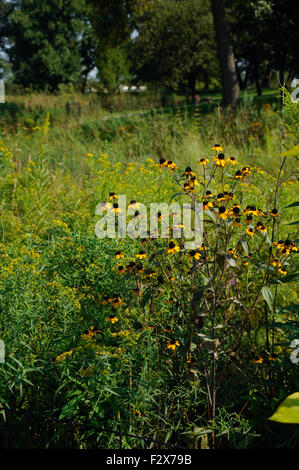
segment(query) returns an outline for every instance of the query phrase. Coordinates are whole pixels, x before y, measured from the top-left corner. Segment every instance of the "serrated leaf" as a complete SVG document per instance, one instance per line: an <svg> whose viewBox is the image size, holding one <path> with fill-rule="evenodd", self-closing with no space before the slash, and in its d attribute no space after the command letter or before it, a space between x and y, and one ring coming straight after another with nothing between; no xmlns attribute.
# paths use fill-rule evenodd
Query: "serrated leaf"
<svg viewBox="0 0 299 470"><path fill-rule="evenodd" d="M241 240L240 242L243 248L246 255L247 257L249 252L248 245L248 244L246 240Z"/></svg>
<svg viewBox="0 0 299 470"><path fill-rule="evenodd" d="M299 145L297 145L279 155L281 157L294 157L299 156Z"/></svg>
<svg viewBox="0 0 299 470"><path fill-rule="evenodd" d="M283 423L290 423L299 424L299 392L295 392L287 397L279 406L275 413L268 419L272 421Z"/></svg>
<svg viewBox="0 0 299 470"><path fill-rule="evenodd" d="M261 293L262 293L264 299L269 307L269 308L272 313L273 309L273 294L270 288L266 286L265 285L262 289Z"/></svg>

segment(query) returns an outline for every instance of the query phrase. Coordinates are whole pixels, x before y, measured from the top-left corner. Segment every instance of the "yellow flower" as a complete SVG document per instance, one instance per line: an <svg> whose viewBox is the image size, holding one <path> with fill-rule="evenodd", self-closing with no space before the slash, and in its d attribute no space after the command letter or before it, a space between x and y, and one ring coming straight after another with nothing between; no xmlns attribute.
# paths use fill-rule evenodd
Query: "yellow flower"
<svg viewBox="0 0 299 470"><path fill-rule="evenodd" d="M219 206L219 210L217 214L217 217L224 220L229 216L229 212L226 208L225 206L221 206L220 208Z"/></svg>
<svg viewBox="0 0 299 470"><path fill-rule="evenodd" d="M109 195L109 200L114 200L118 199L118 197L114 192L110 192Z"/></svg>
<svg viewBox="0 0 299 470"><path fill-rule="evenodd" d="M286 272L283 268L280 267L278 270L279 273L283 275L286 275L287 274L287 270Z"/></svg>
<svg viewBox="0 0 299 470"><path fill-rule="evenodd" d="M124 257L125 255L123 252L119 251L118 250L115 254L115 259L119 259Z"/></svg>
<svg viewBox="0 0 299 470"><path fill-rule="evenodd" d="M218 152L221 151L221 152L223 151L223 147L221 145L217 144L215 144L212 148L212 150L214 150Z"/></svg>
<svg viewBox="0 0 299 470"><path fill-rule="evenodd" d="M253 363L257 364L261 364L263 362L263 358L260 356L255 356L252 360Z"/></svg>
<svg viewBox="0 0 299 470"><path fill-rule="evenodd" d="M250 227L246 228L246 234L250 235L252 237L254 234L254 229Z"/></svg>
<svg viewBox="0 0 299 470"><path fill-rule="evenodd" d="M227 159L226 161L225 158L225 157L223 153L218 154L215 158L214 156L214 162L215 162L217 166L221 167L225 167L228 163Z"/></svg>
<svg viewBox="0 0 299 470"><path fill-rule="evenodd" d="M267 232L267 228L260 222L258 222L256 226L256 229L260 231L261 233L265 233Z"/></svg>
<svg viewBox="0 0 299 470"><path fill-rule="evenodd" d="M203 208L204 210L208 210L209 208L213 208L213 203L209 201L205 200L204 202L203 200Z"/></svg>
<svg viewBox="0 0 299 470"><path fill-rule="evenodd" d="M178 169L178 168L173 161L169 160L168 162L167 160L167 168L171 170L175 170Z"/></svg>
<svg viewBox="0 0 299 470"><path fill-rule="evenodd" d="M177 245L172 241L171 241L168 246L167 253L170 254L175 254L180 251L180 247Z"/></svg>
<svg viewBox="0 0 299 470"><path fill-rule="evenodd" d="M199 160L199 164L205 166L206 166L209 161L210 160L206 158L202 158Z"/></svg>
<svg viewBox="0 0 299 470"><path fill-rule="evenodd" d="M140 251L137 255L136 253L136 258L141 259L143 259L147 257L146 253L144 252L146 251Z"/></svg>
<svg viewBox="0 0 299 470"><path fill-rule="evenodd" d="M168 341L167 343L167 347L168 349L172 349L173 351L177 348L176 347L180 346L180 345L179 341L175 340L177 341Z"/></svg>
<svg viewBox="0 0 299 470"><path fill-rule="evenodd" d="M199 251L195 250L191 250L189 253L189 257L194 259L199 260L201 257L201 253Z"/></svg>
<svg viewBox="0 0 299 470"><path fill-rule="evenodd" d="M238 163L237 162L235 158L233 157L228 157L228 162L234 165Z"/></svg>
<svg viewBox="0 0 299 470"><path fill-rule="evenodd" d="M118 317L114 316L115 315L111 315L104 320L113 324L119 321Z"/></svg>

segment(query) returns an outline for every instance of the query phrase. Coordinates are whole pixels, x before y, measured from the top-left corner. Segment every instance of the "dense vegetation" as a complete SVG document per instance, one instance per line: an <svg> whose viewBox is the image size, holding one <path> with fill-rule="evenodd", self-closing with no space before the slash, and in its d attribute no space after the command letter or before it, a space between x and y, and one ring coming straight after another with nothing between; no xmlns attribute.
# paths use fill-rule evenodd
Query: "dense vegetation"
<svg viewBox="0 0 299 470"><path fill-rule="evenodd" d="M68 123L42 116L38 126L27 121L11 128L2 124L0 189L1 193L0 220L1 234L0 257L0 332L6 347L6 359L0 370L1 438L3 447L81 447L119 447L119 437L111 431L124 432L122 444L125 448L140 447L142 443L135 435L185 447L247 448L294 447L298 441L296 425L268 421L282 399L298 389L297 365L290 360L291 344L298 331L295 249L296 208L286 208L294 202L297 187L296 157L279 158L279 153L297 143L298 106L287 100L282 122L280 109L266 105L243 105L235 112L194 115L194 108L177 107L174 113L152 113L110 116L68 117ZM204 242L195 250L184 249L184 239L99 239L95 233L97 205L103 201L114 204L120 194L136 202L132 218L139 203L168 202L178 193L171 202L204 201Z"/></svg>

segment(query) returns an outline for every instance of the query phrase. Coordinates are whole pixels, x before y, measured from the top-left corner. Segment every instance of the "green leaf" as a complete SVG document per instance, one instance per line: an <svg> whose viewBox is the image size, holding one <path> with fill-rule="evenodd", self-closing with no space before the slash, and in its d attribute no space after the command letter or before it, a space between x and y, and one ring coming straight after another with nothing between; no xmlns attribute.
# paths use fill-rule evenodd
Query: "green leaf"
<svg viewBox="0 0 299 470"><path fill-rule="evenodd" d="M295 201L297 202L294 202L286 206L285 207L285 208L289 208L299 206L299 201Z"/></svg>
<svg viewBox="0 0 299 470"><path fill-rule="evenodd" d="M283 423L295 423L299 424L299 392L295 392L287 397L279 406L275 413L268 419L272 421Z"/></svg>
<svg viewBox="0 0 299 470"><path fill-rule="evenodd" d="M293 274L287 275L281 278L273 280L271 283L272 284L282 284L286 283L291 282L297 279L299 275L299 273L295 273Z"/></svg>
<svg viewBox="0 0 299 470"><path fill-rule="evenodd" d="M299 224L299 220L291 223L285 224L288 225L295 225Z"/></svg>
<svg viewBox="0 0 299 470"><path fill-rule="evenodd" d="M299 156L299 145L297 145L279 155L281 157L288 157Z"/></svg>
<svg viewBox="0 0 299 470"><path fill-rule="evenodd" d="M266 286L265 285L262 289L261 293L262 293L264 299L269 307L269 308L272 313L273 309L273 294L270 288Z"/></svg>

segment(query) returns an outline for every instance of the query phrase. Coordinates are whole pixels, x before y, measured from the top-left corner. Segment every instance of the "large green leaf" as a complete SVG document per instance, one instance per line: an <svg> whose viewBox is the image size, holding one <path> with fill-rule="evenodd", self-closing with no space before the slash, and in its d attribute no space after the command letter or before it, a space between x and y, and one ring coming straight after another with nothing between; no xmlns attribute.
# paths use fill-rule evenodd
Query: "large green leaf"
<svg viewBox="0 0 299 470"><path fill-rule="evenodd" d="M269 287L265 286L264 286L261 291L264 298L264 299L268 305L269 308L272 313L273 309L273 293Z"/></svg>
<svg viewBox="0 0 299 470"><path fill-rule="evenodd" d="M288 157L299 156L299 145L297 145L279 155L281 157Z"/></svg>
<svg viewBox="0 0 299 470"><path fill-rule="evenodd" d="M295 423L299 424L299 392L295 392L287 397L279 406L275 413L268 419L274 421L282 423Z"/></svg>

